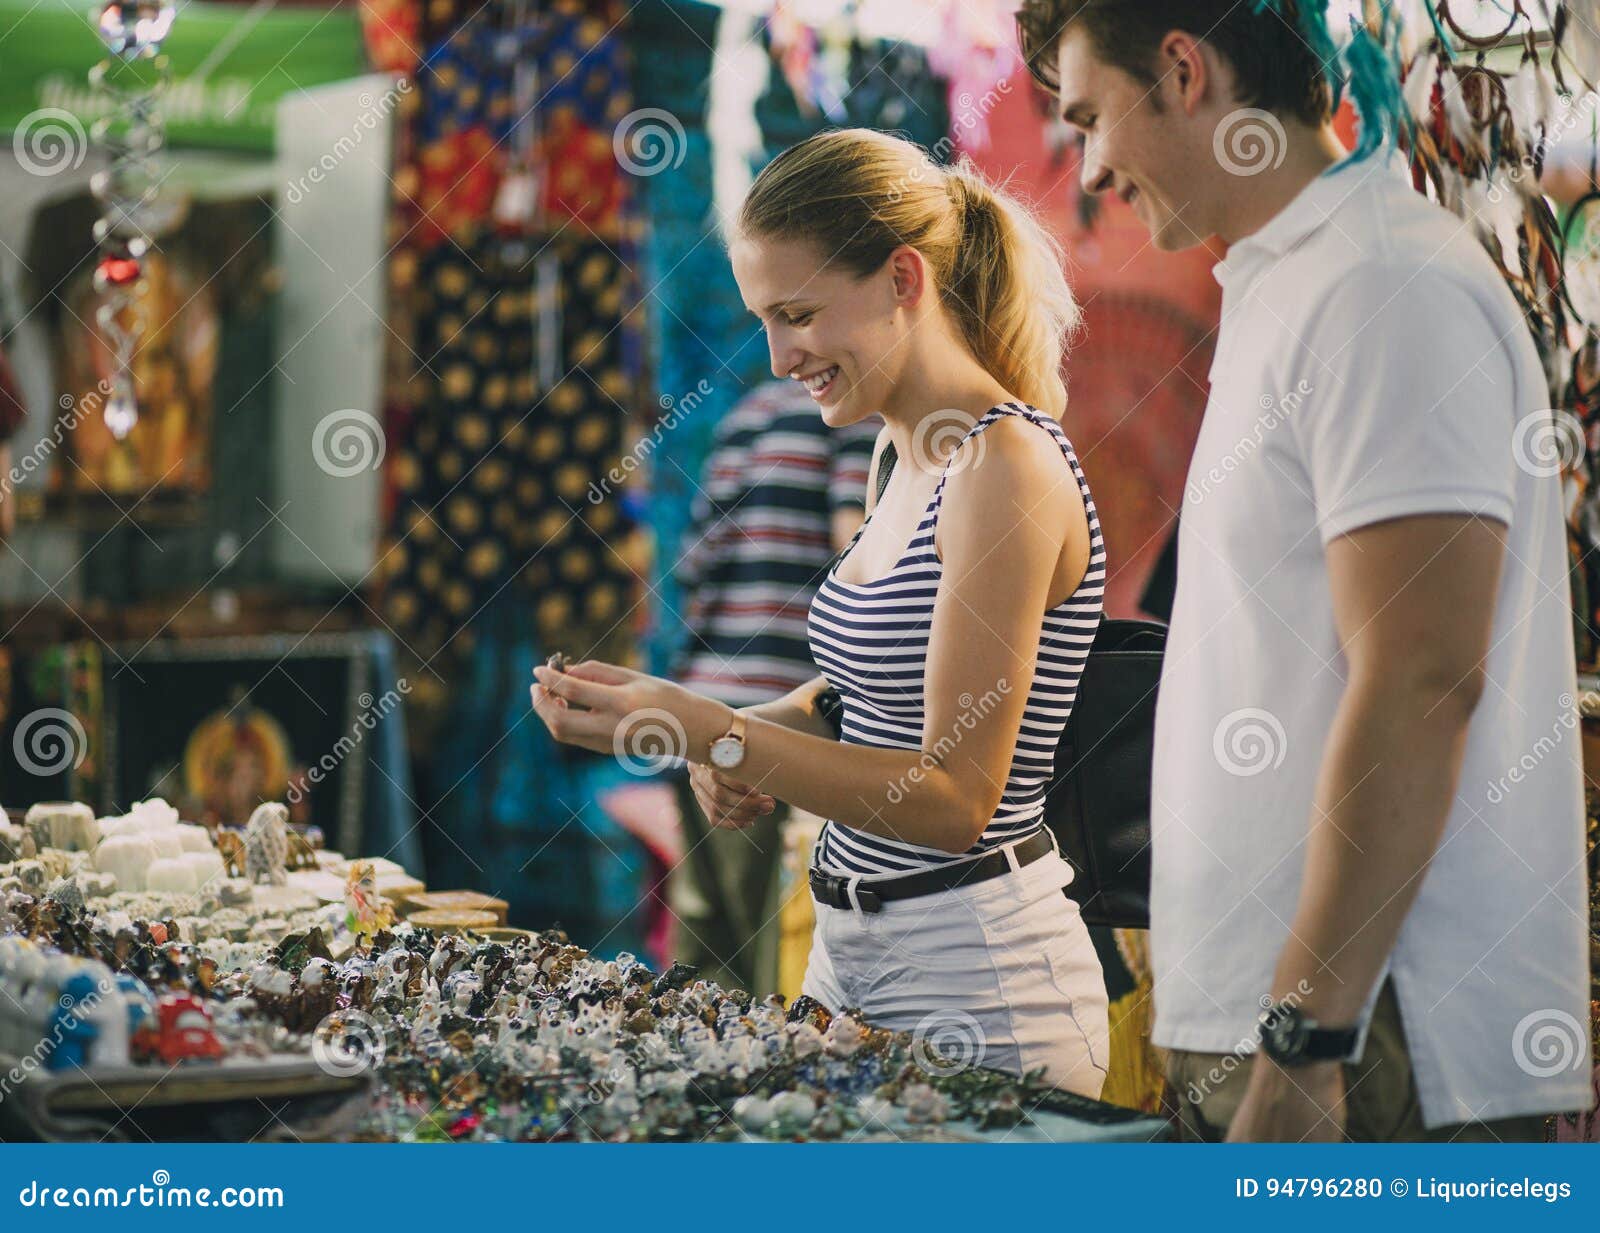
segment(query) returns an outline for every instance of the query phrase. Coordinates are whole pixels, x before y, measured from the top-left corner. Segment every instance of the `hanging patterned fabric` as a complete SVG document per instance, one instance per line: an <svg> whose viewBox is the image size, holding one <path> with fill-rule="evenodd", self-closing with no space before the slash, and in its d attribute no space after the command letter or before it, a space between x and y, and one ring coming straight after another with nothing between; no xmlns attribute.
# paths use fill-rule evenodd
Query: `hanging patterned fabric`
<svg viewBox="0 0 1600 1233"><path fill-rule="evenodd" d="M391 282L396 340L388 372L389 506L378 611L416 658L413 723L427 752L418 765L429 883L489 889L509 901L513 924L564 924L603 952L635 948L645 857L595 803L619 772L613 760L553 742L528 712L530 667L555 650L626 660L637 642L643 593L634 501L589 499L622 457L638 399L637 226L612 148L612 129L631 109L620 0L409 0L410 16L390 0L364 0L369 30L397 61L401 51L383 40L416 24L420 51L400 139Z"/></svg>
<svg viewBox="0 0 1600 1233"><path fill-rule="evenodd" d="M629 384L622 367L620 338L628 274L604 244L570 231L538 248L515 246L491 236L466 249L455 243L432 249L418 264L418 348L432 392L422 402L392 464L399 502L394 539L384 559L388 578L386 617L414 650L427 657L455 644L464 652L474 640L473 619L490 599L516 581L541 643L584 653L625 640L638 585L615 546L633 530L621 502L586 499L622 450Z"/></svg>
<svg viewBox="0 0 1600 1233"><path fill-rule="evenodd" d="M938 152L946 148L950 127L944 80L930 68L927 51L913 44L855 39L849 45L848 91L843 95L843 124L891 130ZM822 118L809 112L783 75L773 74L767 91L756 107L769 158L829 125Z"/></svg>
<svg viewBox="0 0 1600 1233"><path fill-rule="evenodd" d="M421 21L428 46L417 73L412 165L397 176L408 196L404 251L395 259L412 377L391 415L391 543L384 559L386 618L421 657L466 650L474 640L473 616L514 582L539 638L580 652L625 643L636 592L628 506L585 499L620 456L635 393L638 347L631 262L634 231L606 127L629 109L619 4L503 2L492 5L428 4ZM536 181L533 196L508 191L519 176Z"/></svg>

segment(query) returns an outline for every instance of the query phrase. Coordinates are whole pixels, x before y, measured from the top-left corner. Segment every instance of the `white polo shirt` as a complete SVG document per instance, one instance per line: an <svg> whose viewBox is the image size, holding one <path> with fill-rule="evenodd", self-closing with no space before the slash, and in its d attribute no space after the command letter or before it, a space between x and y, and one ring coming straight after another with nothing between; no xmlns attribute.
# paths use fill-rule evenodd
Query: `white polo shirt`
<svg viewBox="0 0 1600 1233"><path fill-rule="evenodd" d="M1210 394L1182 504L1176 597L1160 692L1155 741L1152 914L1155 1044L1219 1054L1254 1050L1257 1018L1299 900L1316 780L1345 679L1323 555L1329 540L1374 522L1410 515L1464 512L1508 524L1508 544L1494 616L1486 689L1469 725L1463 769L1440 845L1389 959L1427 1126L1587 1107L1591 1105L1584 818L1566 540L1544 374L1515 300L1464 222L1413 192L1401 158L1379 155L1321 176L1215 268L1224 302Z"/></svg>

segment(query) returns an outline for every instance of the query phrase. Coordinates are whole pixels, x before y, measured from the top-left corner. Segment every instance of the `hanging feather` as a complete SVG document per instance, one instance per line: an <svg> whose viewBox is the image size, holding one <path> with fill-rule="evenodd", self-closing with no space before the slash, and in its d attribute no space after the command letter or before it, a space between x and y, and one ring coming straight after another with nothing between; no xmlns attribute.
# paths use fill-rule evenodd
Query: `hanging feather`
<svg viewBox="0 0 1600 1233"><path fill-rule="evenodd" d="M1437 53L1430 49L1417 56L1406 75L1402 93L1408 111L1416 123L1425 126L1429 123L1433 108L1433 97L1439 77L1439 61Z"/></svg>
<svg viewBox="0 0 1600 1233"><path fill-rule="evenodd" d="M1539 108L1538 112L1539 122L1549 130L1549 126L1560 108L1560 104L1555 97L1555 85L1554 78L1550 77L1550 66L1540 59L1534 57L1533 66L1533 79L1538 87Z"/></svg>
<svg viewBox="0 0 1600 1233"><path fill-rule="evenodd" d="M1426 12L1433 28L1435 38L1443 55L1447 61L1453 62L1454 56L1450 40L1437 13L1433 0L1420 0L1422 7Z"/></svg>
<svg viewBox="0 0 1600 1233"><path fill-rule="evenodd" d="M1460 74L1453 70L1443 74L1441 82L1441 101L1448 133L1460 148L1479 161L1483 159L1483 151L1476 126L1465 98Z"/></svg>
<svg viewBox="0 0 1600 1233"><path fill-rule="evenodd" d="M1541 127L1541 136L1547 139L1551 124L1558 114L1559 106L1555 84L1551 76L1548 65L1536 57L1533 61L1533 77L1536 89L1536 117Z"/></svg>
<svg viewBox="0 0 1600 1233"><path fill-rule="evenodd" d="M1518 134L1527 136L1532 140L1537 140L1537 133L1544 119L1540 114L1540 91L1537 79L1537 59L1531 57L1524 60L1516 72L1504 81L1505 93L1513 124Z"/></svg>
<svg viewBox="0 0 1600 1233"><path fill-rule="evenodd" d="M1355 148L1345 161L1350 162L1365 158L1382 146L1396 144L1402 126L1409 128L1411 114L1400 91L1397 67L1391 56L1366 27L1352 20L1351 37L1344 54L1348 70L1348 81L1351 97L1359 117L1358 140Z"/></svg>
<svg viewBox="0 0 1600 1233"><path fill-rule="evenodd" d="M1498 245L1494 224L1494 209L1486 186L1480 179L1463 177L1460 184L1461 192L1460 213L1469 221L1480 242L1494 255L1498 257Z"/></svg>

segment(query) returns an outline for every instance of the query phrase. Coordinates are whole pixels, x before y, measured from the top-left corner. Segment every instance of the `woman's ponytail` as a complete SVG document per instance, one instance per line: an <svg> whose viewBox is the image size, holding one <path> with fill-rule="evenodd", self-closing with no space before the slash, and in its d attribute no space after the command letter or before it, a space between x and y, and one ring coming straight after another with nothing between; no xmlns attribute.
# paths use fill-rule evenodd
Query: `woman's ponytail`
<svg viewBox="0 0 1600 1233"><path fill-rule="evenodd" d="M972 354L1007 388L1052 417L1060 420L1067 401L1061 366L1067 338L1079 328L1082 314L1063 273L1063 254L1057 242L1018 201L995 191L964 159L946 171L951 201L961 220L961 238L949 276L943 286L947 308L958 321Z"/></svg>

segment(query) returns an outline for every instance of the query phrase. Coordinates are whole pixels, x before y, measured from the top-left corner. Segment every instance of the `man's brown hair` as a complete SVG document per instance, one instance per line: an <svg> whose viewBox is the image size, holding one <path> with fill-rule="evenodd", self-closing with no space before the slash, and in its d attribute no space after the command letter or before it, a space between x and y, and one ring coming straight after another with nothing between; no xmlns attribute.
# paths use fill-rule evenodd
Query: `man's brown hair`
<svg viewBox="0 0 1600 1233"><path fill-rule="evenodd" d="M1156 59L1161 40L1172 30L1185 30L1207 43L1233 67L1237 82L1237 102L1318 126L1327 121L1332 111L1332 93L1326 64L1294 25L1294 0L1284 0L1284 17L1273 11L1256 13L1253 0L1023 0L1016 17L1022 54L1032 77L1053 94L1058 91L1057 56L1060 38L1073 25L1086 31L1096 56L1150 87L1157 83Z"/></svg>

